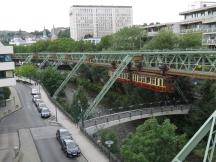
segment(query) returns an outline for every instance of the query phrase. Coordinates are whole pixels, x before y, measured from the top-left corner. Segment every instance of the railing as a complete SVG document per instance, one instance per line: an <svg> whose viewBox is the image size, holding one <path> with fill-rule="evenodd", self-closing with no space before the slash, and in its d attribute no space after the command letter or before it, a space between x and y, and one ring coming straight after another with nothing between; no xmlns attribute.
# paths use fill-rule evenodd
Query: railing
<svg viewBox="0 0 216 162"><path fill-rule="evenodd" d="M216 32L216 28L210 28L206 29L200 28L194 28L192 29L184 29L180 30L180 33L186 33L197 32L208 33L212 33Z"/></svg>
<svg viewBox="0 0 216 162"><path fill-rule="evenodd" d="M88 138L96 147L108 157L109 157L109 162L121 162L121 160L106 147L105 146L104 144L103 144L99 141L98 140L95 136L88 134L88 132L84 129L81 127L80 126L80 130L84 133L87 138L88 136Z"/></svg>
<svg viewBox="0 0 216 162"><path fill-rule="evenodd" d="M100 111L99 110L91 115L93 119L94 118L102 116L116 113L126 111L141 109L148 108L157 107L170 106L181 105L185 104L185 102L180 100L168 100L164 101L152 102L147 103L143 103L131 105L126 106L122 107L115 107L107 109Z"/></svg>
<svg viewBox="0 0 216 162"><path fill-rule="evenodd" d="M207 39L209 40L204 40L202 41L203 45L216 45L216 40L214 39Z"/></svg>
<svg viewBox="0 0 216 162"><path fill-rule="evenodd" d="M175 106L157 107L151 108L147 108L134 110L121 112L108 115L106 115L94 118L87 120L84 121L84 127L86 128L97 125L110 122L112 121L119 120L127 118L131 118L135 116L139 116L148 115L148 114L154 116L155 113L172 112L178 111L179 110L183 111L184 110L189 110L191 107L191 105L177 105Z"/></svg>

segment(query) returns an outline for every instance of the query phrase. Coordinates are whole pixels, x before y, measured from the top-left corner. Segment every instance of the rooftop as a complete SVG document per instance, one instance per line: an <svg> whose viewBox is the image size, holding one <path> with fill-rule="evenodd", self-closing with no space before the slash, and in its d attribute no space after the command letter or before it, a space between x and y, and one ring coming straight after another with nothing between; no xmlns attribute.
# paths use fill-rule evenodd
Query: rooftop
<svg viewBox="0 0 216 162"><path fill-rule="evenodd" d="M199 8L186 11L178 13L180 14L178 15L184 15L197 12L210 10L211 9L216 9L216 5L210 5L212 6L208 6Z"/></svg>
<svg viewBox="0 0 216 162"><path fill-rule="evenodd" d="M92 7L93 8L97 7L100 8L98 7L103 8L132 8L132 6L112 6L98 5L74 5L71 7Z"/></svg>

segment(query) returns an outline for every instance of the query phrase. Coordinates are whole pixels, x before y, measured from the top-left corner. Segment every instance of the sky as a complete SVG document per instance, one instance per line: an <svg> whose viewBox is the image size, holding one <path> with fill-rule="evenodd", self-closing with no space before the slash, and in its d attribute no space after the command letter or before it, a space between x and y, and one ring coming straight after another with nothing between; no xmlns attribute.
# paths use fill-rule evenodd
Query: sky
<svg viewBox="0 0 216 162"><path fill-rule="evenodd" d="M179 21L183 19L178 13L189 9L194 0L1 0L0 11L0 30L19 30L19 29L27 31L41 30L45 27L50 30L54 24L55 27L69 27L69 12L70 6L75 5L131 5L133 8L133 21L134 25L146 23L157 22L163 23L168 22L174 22Z"/></svg>

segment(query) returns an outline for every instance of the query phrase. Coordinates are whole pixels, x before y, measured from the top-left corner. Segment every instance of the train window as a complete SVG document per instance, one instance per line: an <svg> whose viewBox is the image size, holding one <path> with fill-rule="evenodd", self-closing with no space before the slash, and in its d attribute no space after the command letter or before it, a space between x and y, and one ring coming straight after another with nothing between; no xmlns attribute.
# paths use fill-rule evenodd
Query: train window
<svg viewBox="0 0 216 162"><path fill-rule="evenodd" d="M142 80L141 76L138 76L138 81L141 82Z"/></svg>
<svg viewBox="0 0 216 162"><path fill-rule="evenodd" d="M155 84L155 78L152 78L152 80L151 84Z"/></svg>
<svg viewBox="0 0 216 162"><path fill-rule="evenodd" d="M145 82L150 83L151 80L150 77L147 77L147 81Z"/></svg>

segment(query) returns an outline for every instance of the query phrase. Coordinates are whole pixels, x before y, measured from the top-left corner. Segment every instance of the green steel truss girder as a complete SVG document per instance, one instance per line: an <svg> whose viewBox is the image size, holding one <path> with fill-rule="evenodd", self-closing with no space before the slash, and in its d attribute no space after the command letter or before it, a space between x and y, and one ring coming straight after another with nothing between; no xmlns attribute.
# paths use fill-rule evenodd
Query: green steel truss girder
<svg viewBox="0 0 216 162"><path fill-rule="evenodd" d="M137 52L123 52L109 52L93 53L42 53L34 54L35 58L43 60L50 54L49 61L55 61L57 56L63 56L63 62L78 62L82 55L86 55L86 63L101 64L105 65L106 64L110 64L114 62L118 65L127 54L133 57L138 56L140 57L139 63L141 63L143 68L147 70L158 70L158 67L162 64L166 64L169 68L169 72L186 74L208 75L208 76L216 78L216 51L167 51ZM13 55L13 59L21 59L25 60L28 55L32 55L32 53L26 54L17 53ZM134 68L137 62L132 61ZM168 73L171 74L173 73Z"/></svg>
<svg viewBox="0 0 216 162"><path fill-rule="evenodd" d="M43 60L39 67L39 69L41 69L49 59L49 55L47 55Z"/></svg>
<svg viewBox="0 0 216 162"><path fill-rule="evenodd" d="M61 84L55 92L53 96L51 97L55 99L56 99L58 95L60 92L68 82L72 76L74 76L77 71L84 61L85 61L86 57L87 56L83 55L78 62L74 67L69 73L66 78Z"/></svg>
<svg viewBox="0 0 216 162"><path fill-rule="evenodd" d="M212 160L215 148L216 140L216 128L215 130L216 110L207 120L202 126L195 134L190 140L177 155L172 161L173 162L183 162L185 159L198 144L207 134L209 135L204 157L203 162L212 162Z"/></svg>
<svg viewBox="0 0 216 162"><path fill-rule="evenodd" d="M104 86L100 92L94 100L90 105L86 111L84 115L85 120L96 107L102 99L104 96L108 91L122 72L132 59L132 56L128 55L125 56L125 57L118 66L117 68L110 78Z"/></svg>
<svg viewBox="0 0 216 162"><path fill-rule="evenodd" d="M62 63L65 58L64 56L60 55L56 56L57 58L58 59L54 62L53 63L53 69L57 69L60 64Z"/></svg>
<svg viewBox="0 0 216 162"><path fill-rule="evenodd" d="M33 57L33 55L28 55L25 60L24 63L27 63L25 64L30 63L31 63L31 61Z"/></svg>

